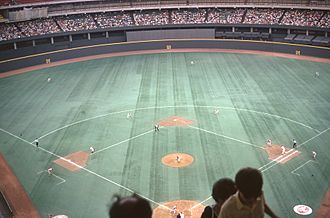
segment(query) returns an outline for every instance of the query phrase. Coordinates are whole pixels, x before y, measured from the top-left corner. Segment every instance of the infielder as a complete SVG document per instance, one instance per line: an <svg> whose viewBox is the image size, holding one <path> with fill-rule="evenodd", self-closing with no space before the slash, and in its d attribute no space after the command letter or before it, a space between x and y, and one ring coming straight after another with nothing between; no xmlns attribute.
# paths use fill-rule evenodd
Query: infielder
<svg viewBox="0 0 330 218"><path fill-rule="evenodd" d="M312 156L315 161L317 154L315 151L312 151Z"/></svg>
<svg viewBox="0 0 330 218"><path fill-rule="evenodd" d="M47 169L48 175L52 175L53 173L53 168L51 167Z"/></svg>
<svg viewBox="0 0 330 218"><path fill-rule="evenodd" d="M267 145L270 146L272 145L272 143L271 139L268 139L267 141Z"/></svg>
<svg viewBox="0 0 330 218"><path fill-rule="evenodd" d="M285 148L282 144L281 148L282 150L281 154L284 155L285 153Z"/></svg>
<svg viewBox="0 0 330 218"><path fill-rule="evenodd" d="M297 144L296 140L294 138L293 140L293 148L296 148Z"/></svg>
<svg viewBox="0 0 330 218"><path fill-rule="evenodd" d="M155 124L154 129L155 132L159 131L159 124Z"/></svg>
<svg viewBox="0 0 330 218"><path fill-rule="evenodd" d="M173 216L174 215L176 214L176 210L177 208L175 204L171 209L170 212Z"/></svg>
<svg viewBox="0 0 330 218"><path fill-rule="evenodd" d="M34 141L37 148L38 146L39 148L39 141L37 137Z"/></svg>

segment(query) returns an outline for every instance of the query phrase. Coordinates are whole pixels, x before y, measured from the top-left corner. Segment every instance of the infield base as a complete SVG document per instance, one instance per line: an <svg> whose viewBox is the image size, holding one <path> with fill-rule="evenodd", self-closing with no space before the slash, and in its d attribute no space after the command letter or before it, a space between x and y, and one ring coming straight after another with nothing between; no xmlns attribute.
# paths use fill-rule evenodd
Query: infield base
<svg viewBox="0 0 330 218"><path fill-rule="evenodd" d="M162 204L166 207L159 206L153 210L153 218L175 218L179 212L183 212L185 218L200 218L205 206L196 201L188 200L177 200L175 201L167 202ZM174 207L172 206L176 206L176 210L175 214L171 213L170 209Z"/></svg>

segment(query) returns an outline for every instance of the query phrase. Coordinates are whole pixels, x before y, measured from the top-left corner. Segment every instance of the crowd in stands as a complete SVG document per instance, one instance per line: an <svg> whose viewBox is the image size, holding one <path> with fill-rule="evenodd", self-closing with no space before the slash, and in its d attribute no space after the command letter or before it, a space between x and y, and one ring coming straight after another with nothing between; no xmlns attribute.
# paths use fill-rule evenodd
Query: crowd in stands
<svg viewBox="0 0 330 218"><path fill-rule="evenodd" d="M165 11L141 11L133 13L133 15L135 23L136 26L140 26L157 25L162 25L169 24L169 13L166 9Z"/></svg>
<svg viewBox="0 0 330 218"><path fill-rule="evenodd" d="M208 17L207 15L206 23L210 23L229 24L236 24L241 23L244 13L245 9L210 9L208 12Z"/></svg>
<svg viewBox="0 0 330 218"><path fill-rule="evenodd" d="M330 26L330 11L326 11L328 12L325 12L323 16L319 22L318 26L322 28L329 28Z"/></svg>
<svg viewBox="0 0 330 218"><path fill-rule="evenodd" d="M32 36L48 34L54 33L61 32L61 30L54 20L51 18L47 18L49 19L40 19L36 20L28 21L17 23L17 27L27 36L29 37Z"/></svg>
<svg viewBox="0 0 330 218"><path fill-rule="evenodd" d="M265 9L257 8L253 9L231 8L227 8L215 9L187 9L149 10L118 12L113 12L89 14L83 14L63 16L6 24L0 22L0 41L33 36L62 32L89 30L100 28L134 26L163 25L170 24L201 24L205 23L226 24L253 24L276 25L308 26L326 28L330 28L330 12L326 11L289 9Z"/></svg>
<svg viewBox="0 0 330 218"><path fill-rule="evenodd" d="M65 16L57 18L56 17L57 22L61 28L64 32L74 31L78 31L87 30L97 29L97 26L91 14L84 14L82 15L77 15Z"/></svg>
<svg viewBox="0 0 330 218"><path fill-rule="evenodd" d="M213 23L226 24L227 22L227 10L225 9L210 9L208 12L208 17L207 15L206 23Z"/></svg>
<svg viewBox="0 0 330 218"><path fill-rule="evenodd" d="M284 11L283 9L276 9L278 10L270 9L248 9L243 22L245 24L266 24L268 25L279 24L281 16L283 15Z"/></svg>
<svg viewBox="0 0 330 218"><path fill-rule="evenodd" d="M196 24L205 23L206 14L206 10L204 9L191 9L187 10L174 10L172 11L171 20L173 24Z"/></svg>
<svg viewBox="0 0 330 218"><path fill-rule="evenodd" d="M282 25L303 26L318 26L320 20L324 12L320 11L310 10L288 10L284 15L284 16L281 22Z"/></svg>
<svg viewBox="0 0 330 218"><path fill-rule="evenodd" d="M113 13L106 13L94 14L94 17L97 24L100 28L121 27L128 26L133 26L133 22L131 17L129 13L115 12Z"/></svg>
<svg viewBox="0 0 330 218"><path fill-rule="evenodd" d="M26 36L13 24L10 24L0 23L0 41L7 40L15 39L18 38L22 38Z"/></svg>
<svg viewBox="0 0 330 218"><path fill-rule="evenodd" d="M242 22L243 17L245 10L246 9L231 9L228 14L227 19L227 23L234 24L238 24Z"/></svg>

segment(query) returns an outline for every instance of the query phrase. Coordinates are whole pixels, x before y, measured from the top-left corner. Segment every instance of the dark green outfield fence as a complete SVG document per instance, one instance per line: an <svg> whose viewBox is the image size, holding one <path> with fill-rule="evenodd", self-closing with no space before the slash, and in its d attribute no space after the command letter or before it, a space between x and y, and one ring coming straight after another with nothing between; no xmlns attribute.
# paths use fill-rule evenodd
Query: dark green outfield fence
<svg viewBox="0 0 330 218"><path fill-rule="evenodd" d="M136 51L166 49L166 46L171 45L172 49L202 48L205 49L229 49L252 50L274 52L280 53L295 54L298 50L301 55L325 58L330 58L330 48L306 45L274 42L242 40L200 39L193 40L185 39L179 40L156 40L148 41L126 42L119 43L99 44L80 47L68 48L50 51L51 47L47 49L44 47L39 49L34 48L32 53L29 49L20 51L20 57L5 59L0 62L0 73L22 68L46 63L45 59L50 58L52 62L64 60L73 58L84 57L92 55L106 54L111 53ZM7 54L9 58L11 55ZM25 54L27 56L21 56Z"/></svg>

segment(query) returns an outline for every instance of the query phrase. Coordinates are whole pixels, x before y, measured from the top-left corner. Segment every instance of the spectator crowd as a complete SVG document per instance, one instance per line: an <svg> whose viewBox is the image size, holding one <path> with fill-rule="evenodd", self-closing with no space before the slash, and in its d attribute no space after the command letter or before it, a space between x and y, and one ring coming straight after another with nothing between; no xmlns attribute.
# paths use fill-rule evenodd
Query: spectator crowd
<svg viewBox="0 0 330 218"><path fill-rule="evenodd" d="M88 14L82 14L63 16L12 23L0 23L0 41L61 32L66 32L88 30L117 27L140 26L178 24L202 24L206 23L223 24L244 24L277 25L302 26L326 28L330 28L330 12L321 10L287 9L253 8L246 9L240 8L221 8L199 9L196 8L192 9L175 9L153 10L125 11Z"/></svg>

